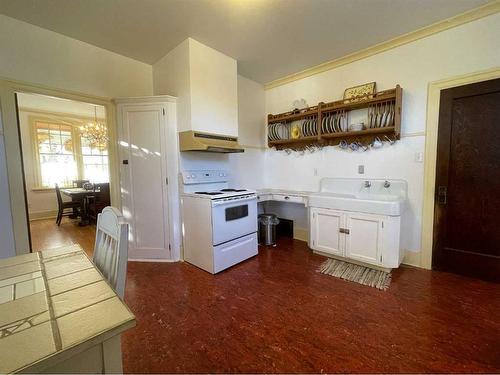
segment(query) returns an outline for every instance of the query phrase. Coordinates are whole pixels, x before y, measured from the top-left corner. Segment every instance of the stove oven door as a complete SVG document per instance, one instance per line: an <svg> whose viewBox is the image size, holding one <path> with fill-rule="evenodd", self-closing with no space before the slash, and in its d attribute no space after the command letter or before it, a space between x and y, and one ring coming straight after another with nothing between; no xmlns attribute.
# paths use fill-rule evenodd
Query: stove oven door
<svg viewBox="0 0 500 375"><path fill-rule="evenodd" d="M251 197L228 201L220 201L214 200L212 203L212 215L213 243L214 246L230 241L257 231L257 198L254 196Z"/></svg>

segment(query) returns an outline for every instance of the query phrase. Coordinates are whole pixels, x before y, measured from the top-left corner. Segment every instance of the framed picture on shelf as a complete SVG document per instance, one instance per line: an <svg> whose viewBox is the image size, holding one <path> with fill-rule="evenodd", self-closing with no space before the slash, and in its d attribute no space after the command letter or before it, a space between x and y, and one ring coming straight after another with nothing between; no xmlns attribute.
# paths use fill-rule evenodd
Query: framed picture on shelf
<svg viewBox="0 0 500 375"><path fill-rule="evenodd" d="M376 82L368 83L349 88L344 91L344 95L343 97L344 103L349 103L354 102L368 98L373 98L373 94L375 94L376 90Z"/></svg>

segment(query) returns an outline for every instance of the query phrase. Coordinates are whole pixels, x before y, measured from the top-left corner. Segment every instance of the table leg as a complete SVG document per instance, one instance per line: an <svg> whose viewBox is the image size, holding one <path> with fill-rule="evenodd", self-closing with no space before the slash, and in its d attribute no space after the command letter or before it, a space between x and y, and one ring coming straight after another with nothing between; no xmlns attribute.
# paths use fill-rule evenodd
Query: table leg
<svg viewBox="0 0 500 375"><path fill-rule="evenodd" d="M80 226L84 226L89 224L88 205L88 199L85 197L83 197L82 200L81 219L79 224Z"/></svg>
<svg viewBox="0 0 500 375"><path fill-rule="evenodd" d="M103 353L103 361L104 373L123 373L122 363L121 342L121 335L117 335L107 340L102 343Z"/></svg>
<svg viewBox="0 0 500 375"><path fill-rule="evenodd" d="M69 218L74 219L78 218L78 212L77 208L73 208L72 211L73 211L72 215L69 216ZM81 200L82 199L72 196L71 198L72 202L80 202Z"/></svg>

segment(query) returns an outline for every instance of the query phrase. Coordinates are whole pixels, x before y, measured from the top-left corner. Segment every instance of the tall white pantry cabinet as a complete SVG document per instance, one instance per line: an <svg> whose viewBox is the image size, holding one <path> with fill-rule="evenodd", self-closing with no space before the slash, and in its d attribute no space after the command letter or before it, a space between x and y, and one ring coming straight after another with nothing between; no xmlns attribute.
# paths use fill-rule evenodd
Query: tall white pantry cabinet
<svg viewBox="0 0 500 375"><path fill-rule="evenodd" d="M178 169L178 141L176 121L176 99L169 96L156 96L152 97L117 99L118 138L122 208L123 214L129 226L129 260L175 261L179 259L180 251L179 206L179 194L177 181Z"/></svg>

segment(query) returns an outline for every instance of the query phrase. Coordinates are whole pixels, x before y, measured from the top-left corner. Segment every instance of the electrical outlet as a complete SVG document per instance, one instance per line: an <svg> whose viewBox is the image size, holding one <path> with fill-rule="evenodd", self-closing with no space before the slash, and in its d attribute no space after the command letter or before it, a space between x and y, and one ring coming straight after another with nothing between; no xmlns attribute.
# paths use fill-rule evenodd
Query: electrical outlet
<svg viewBox="0 0 500 375"><path fill-rule="evenodd" d="M314 174L314 176L318 176L318 172L317 168L314 168L313 172Z"/></svg>
<svg viewBox="0 0 500 375"><path fill-rule="evenodd" d="M422 163L424 158L424 156L423 152L416 152L415 155L415 162L420 163Z"/></svg>
<svg viewBox="0 0 500 375"><path fill-rule="evenodd" d="M358 174L364 174L364 165L358 165Z"/></svg>

